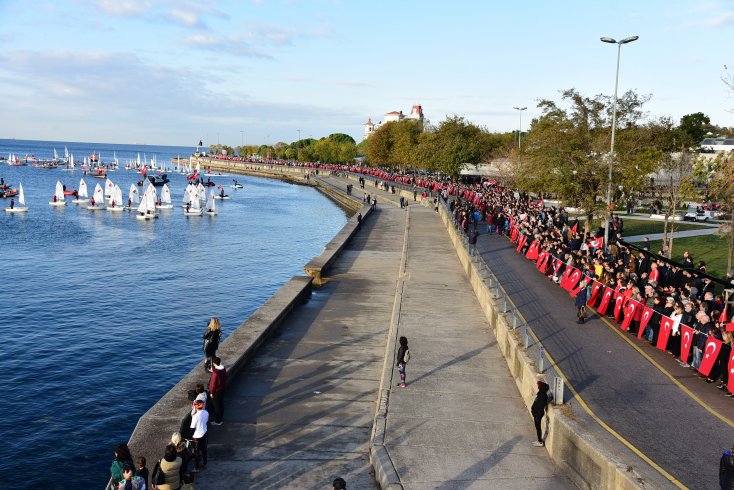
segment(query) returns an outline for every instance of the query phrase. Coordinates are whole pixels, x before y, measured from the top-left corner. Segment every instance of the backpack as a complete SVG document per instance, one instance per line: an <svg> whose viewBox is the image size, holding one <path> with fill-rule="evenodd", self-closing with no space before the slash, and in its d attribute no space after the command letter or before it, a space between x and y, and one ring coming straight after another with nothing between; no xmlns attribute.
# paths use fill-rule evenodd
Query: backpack
<svg viewBox="0 0 734 490"><path fill-rule="evenodd" d="M154 466L151 478L151 484L157 485L161 485L165 483L165 475L160 466L160 459Z"/></svg>
<svg viewBox="0 0 734 490"><path fill-rule="evenodd" d="M409 362L410 358L410 352L407 348L403 356L403 362L405 363Z"/></svg>

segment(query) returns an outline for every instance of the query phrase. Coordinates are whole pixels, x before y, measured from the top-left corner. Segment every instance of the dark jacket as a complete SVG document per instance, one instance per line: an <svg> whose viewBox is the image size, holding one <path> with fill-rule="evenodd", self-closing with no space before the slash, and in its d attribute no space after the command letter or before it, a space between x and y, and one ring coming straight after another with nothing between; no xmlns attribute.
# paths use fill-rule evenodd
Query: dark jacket
<svg viewBox="0 0 734 490"><path fill-rule="evenodd" d="M403 358L404 360L405 353L408 349L407 347L401 346L400 345L397 355L397 364L399 365L404 363Z"/></svg>
<svg viewBox="0 0 734 490"><path fill-rule="evenodd" d="M726 450L722 455L720 462L719 478L721 490L734 490L734 456L731 450Z"/></svg>
<svg viewBox="0 0 734 490"><path fill-rule="evenodd" d="M548 393L550 386L544 382L540 382L539 390L533 403L531 407L531 412L534 418L538 418L542 417L545 413L546 407L549 401Z"/></svg>

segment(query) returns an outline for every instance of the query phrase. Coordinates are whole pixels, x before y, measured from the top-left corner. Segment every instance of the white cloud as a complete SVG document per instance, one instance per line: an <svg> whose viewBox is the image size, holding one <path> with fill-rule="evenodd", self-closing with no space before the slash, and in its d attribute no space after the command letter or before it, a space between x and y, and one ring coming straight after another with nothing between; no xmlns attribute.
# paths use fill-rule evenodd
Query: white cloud
<svg viewBox="0 0 734 490"><path fill-rule="evenodd" d="M106 14L113 16L134 17L151 11L152 7L152 3L147 0L99 0L96 5L97 9Z"/></svg>
<svg viewBox="0 0 734 490"><path fill-rule="evenodd" d="M708 19L700 22L701 25L717 27L734 24L734 12L723 12L714 17Z"/></svg>
<svg viewBox="0 0 734 490"><path fill-rule="evenodd" d="M189 37L182 40L182 43L188 46L200 49L240 56L244 56L256 58L271 58L272 56L254 47L241 36L235 35L225 36L197 34Z"/></svg>

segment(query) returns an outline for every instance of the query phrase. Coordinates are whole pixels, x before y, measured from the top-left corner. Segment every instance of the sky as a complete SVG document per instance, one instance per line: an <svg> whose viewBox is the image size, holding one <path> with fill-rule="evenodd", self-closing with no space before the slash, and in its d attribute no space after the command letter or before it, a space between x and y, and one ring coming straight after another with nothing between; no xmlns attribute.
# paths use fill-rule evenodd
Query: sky
<svg viewBox="0 0 734 490"><path fill-rule="evenodd" d="M619 40L636 34L640 40L621 47L619 93L632 89L653 97L645 107L651 115L678 118L700 110L721 126L734 126L734 96L721 81L727 64L734 69L734 1L648 0L604 2L528 0L520 3L485 0L434 1L278 0L34 0L0 0L0 138L179 145L212 144L271 144L341 132L362 141L364 121L381 121L390 110L408 113L414 104L421 104L426 118L434 125L455 114L492 131L514 131L521 125L520 113L512 107L528 107L522 114L523 131L540 112L537 107L539 99L558 99L561 89L575 88L585 95L613 94L618 47L599 41L603 35Z"/></svg>

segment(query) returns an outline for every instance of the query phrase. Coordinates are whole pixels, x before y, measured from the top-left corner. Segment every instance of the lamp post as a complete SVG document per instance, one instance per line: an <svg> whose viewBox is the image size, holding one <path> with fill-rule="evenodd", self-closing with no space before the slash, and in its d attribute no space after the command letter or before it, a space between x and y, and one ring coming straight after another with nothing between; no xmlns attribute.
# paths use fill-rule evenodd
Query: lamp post
<svg viewBox="0 0 734 490"><path fill-rule="evenodd" d="M614 157L614 150L616 126L617 99L621 46L624 44L630 43L639 39L639 36L631 36L618 41L608 37L601 37L600 40L606 43L617 44L618 48L613 106L613 111L611 141L610 153L608 161L608 175L607 198L607 208L604 241L604 246L608 247L610 234L609 225L611 218L611 200L612 178L612 173Z"/></svg>
<svg viewBox="0 0 734 490"><path fill-rule="evenodd" d="M521 142L522 122L522 111L526 110L528 108L526 107L512 107L516 110L519 111L519 117L520 121L519 121L518 144L518 149L522 148L521 147Z"/></svg>
<svg viewBox="0 0 734 490"><path fill-rule="evenodd" d="M298 149L299 151L301 144L301 129L299 129L297 130L298 134L298 138L297 155L297 159L300 157Z"/></svg>

